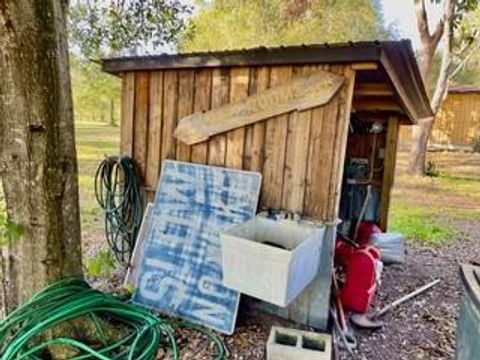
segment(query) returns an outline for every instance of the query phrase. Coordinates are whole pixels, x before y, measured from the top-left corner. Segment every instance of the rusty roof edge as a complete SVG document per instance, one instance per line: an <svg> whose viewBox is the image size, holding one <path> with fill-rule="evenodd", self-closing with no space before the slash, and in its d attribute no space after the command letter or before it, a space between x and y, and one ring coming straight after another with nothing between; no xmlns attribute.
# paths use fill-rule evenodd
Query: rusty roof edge
<svg viewBox="0 0 480 360"><path fill-rule="evenodd" d="M356 62L379 61L381 48L389 43L395 43L390 41L373 41L371 42L359 42L301 45L271 48L263 47L248 49L211 52L200 52L176 54L167 54L140 56L105 58L100 60L103 71L113 74L125 71L158 70L175 68L218 67L223 67L248 65L252 66L259 65L305 64L317 62Z"/></svg>
<svg viewBox="0 0 480 360"><path fill-rule="evenodd" d="M421 78L420 72L410 40L402 40L395 43L393 48L391 45L383 48L380 62L390 78L406 109L413 124L417 123L419 119L428 118L434 116L422 77ZM399 77L402 72L403 76ZM399 67L403 67L403 71ZM402 57L402 59L397 58Z"/></svg>
<svg viewBox="0 0 480 360"><path fill-rule="evenodd" d="M427 93L426 86L421 75L418 63L410 40L407 41L404 41L407 50L410 54L409 58L412 64L413 73L415 78L416 83L419 85L420 89L419 89L428 114L427 117L435 116L431 105L431 103Z"/></svg>

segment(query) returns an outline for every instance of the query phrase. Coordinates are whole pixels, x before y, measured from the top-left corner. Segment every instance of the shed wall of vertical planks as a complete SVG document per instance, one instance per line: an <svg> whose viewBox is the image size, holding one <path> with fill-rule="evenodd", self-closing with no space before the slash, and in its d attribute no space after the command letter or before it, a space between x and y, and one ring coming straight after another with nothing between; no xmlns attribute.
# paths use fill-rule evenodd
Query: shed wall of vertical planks
<svg viewBox="0 0 480 360"><path fill-rule="evenodd" d="M189 69L123 73L121 146L122 152L133 157L141 172L148 197L152 198L156 188L163 158L174 159L261 172L263 176L262 191L259 208L287 209L318 220L335 221L337 217L351 103L355 74L350 65L322 66L307 65L303 66L272 66ZM194 112L212 109L226 104L240 101L248 96L289 81L295 76L311 72L321 68L346 76L345 84L329 103L322 107L281 115L238 129L214 136L204 143L188 146L175 139L173 133L180 119Z"/></svg>
<svg viewBox="0 0 480 360"><path fill-rule="evenodd" d="M468 92L464 93L449 93L442 105L435 120L429 142L430 145L458 146L472 146L480 135L480 92ZM413 140L413 127L407 126L401 126L399 133L399 143L405 146L409 146Z"/></svg>

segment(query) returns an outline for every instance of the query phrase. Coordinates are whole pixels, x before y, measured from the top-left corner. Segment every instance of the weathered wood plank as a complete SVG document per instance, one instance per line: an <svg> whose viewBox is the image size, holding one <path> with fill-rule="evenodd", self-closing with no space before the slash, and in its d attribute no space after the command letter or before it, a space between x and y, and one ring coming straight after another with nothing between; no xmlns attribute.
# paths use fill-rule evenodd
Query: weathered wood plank
<svg viewBox="0 0 480 360"><path fill-rule="evenodd" d="M242 168L245 170L250 170L251 168L252 151L253 131L253 125L249 125L245 127L244 143L243 156L243 164Z"/></svg>
<svg viewBox="0 0 480 360"><path fill-rule="evenodd" d="M210 109L212 70L208 69L200 69L195 72L195 81L194 104L194 112L201 113ZM208 157L208 142L204 141L204 142L193 145L191 149L191 162L197 163L206 164Z"/></svg>
<svg viewBox="0 0 480 360"><path fill-rule="evenodd" d="M342 180L349 121L354 81L354 73L349 67L335 67L331 70L344 74L347 80L341 91L336 96L336 105L338 109L325 107L323 114L323 123L328 122L329 118L336 127L333 142L333 156L330 170L323 173L315 185L323 187L322 196L328 196L323 199L324 205L321 211L326 213L326 220L333 221L337 216L338 208L340 187ZM329 316L328 311L330 304L330 291L333 263L332 254L336 236L336 226L331 224L326 226L327 230L322 245L319 273L309 286L290 307L289 318L321 329L326 328ZM328 126L321 128L326 131L322 135L326 141L329 131L334 129ZM334 216L330 215L333 210Z"/></svg>
<svg viewBox="0 0 480 360"><path fill-rule="evenodd" d="M306 173L308 159L309 139L312 114L312 110L306 110L291 114L288 123L288 137L284 173L282 207L291 211L301 214L303 209L305 195ZM303 66L293 68L294 75L305 75L314 70L309 67Z"/></svg>
<svg viewBox="0 0 480 360"><path fill-rule="evenodd" d="M331 179L328 202L329 206L327 212L327 220L332 221L338 218L338 215L343 177L344 165L350 120L352 106L352 102L355 82L355 70L352 70L350 67L346 66L339 69L339 73L343 73L346 79L344 86L340 95L339 111L336 134L336 144L335 144L333 161Z"/></svg>
<svg viewBox="0 0 480 360"><path fill-rule="evenodd" d="M147 162L148 120L149 94L149 72L137 72L135 75L135 91L136 95L135 102L134 138L133 151L133 157L138 167L141 176L145 179Z"/></svg>
<svg viewBox="0 0 480 360"><path fill-rule="evenodd" d="M212 89L211 104L213 110L218 107L229 103L230 93L230 72L229 68L218 68L213 70L212 77ZM221 166L225 166L226 150L226 134L219 134L212 137L209 141L208 164L212 165Z"/></svg>
<svg viewBox="0 0 480 360"><path fill-rule="evenodd" d="M314 109L312 113L311 130L309 146L309 160L308 164L305 196L304 211L305 215L318 219L326 220L327 206L332 163L333 157L339 100L337 95L327 104L321 107Z"/></svg>
<svg viewBox="0 0 480 360"><path fill-rule="evenodd" d="M321 148L323 142L324 118L325 107L313 109L312 114L311 129L309 145L309 160L307 168L305 196L304 203L304 213L306 216L313 217L317 216L321 219L322 210L323 203L313 200L321 198L321 194L326 192L321 190L326 186L320 182L321 173L327 169L322 169L322 166L325 166L325 162L322 163Z"/></svg>
<svg viewBox="0 0 480 360"><path fill-rule="evenodd" d="M239 128L234 128L226 134L226 158L225 165L230 168L242 169L243 165L243 158L245 135L245 130L244 126ZM244 99L248 96L249 82L249 68L245 68L235 68L231 69L230 82L230 103L234 103ZM222 122L228 122L229 118L227 113L222 115Z"/></svg>
<svg viewBox="0 0 480 360"><path fill-rule="evenodd" d="M370 96L377 97L392 97L396 94L394 90L390 84L386 83L370 82L372 83L360 83L356 84L355 88L354 97L365 97Z"/></svg>
<svg viewBox="0 0 480 360"><path fill-rule="evenodd" d="M203 141L216 134L243 127L268 118L296 110L304 110L327 103L343 84L343 77L324 71L319 71L314 73L297 77L293 81L280 84L240 102L236 99L229 105L204 113L196 113L181 120L175 132L175 136L180 140L188 144L193 144ZM239 71L248 72L248 68L236 68L231 72Z"/></svg>
<svg viewBox="0 0 480 360"><path fill-rule="evenodd" d="M251 152L250 171L256 171L260 172L263 170L264 156L265 130L266 125L265 121L261 121L254 124L252 134L251 148ZM270 79L270 67L260 67L255 69L255 74L253 84L251 88L252 93L259 93L265 90L269 87Z"/></svg>
<svg viewBox="0 0 480 360"><path fill-rule="evenodd" d="M383 183L381 195L380 214L380 227L386 232L388 228L388 219L390 204L391 189L393 185L396 162L399 127L399 122L397 117L393 116L389 118L388 124L384 164Z"/></svg>
<svg viewBox="0 0 480 360"><path fill-rule="evenodd" d="M164 159L171 159L175 158L175 141L173 134L176 124L178 109L178 74L175 70L164 71L163 111L162 142L162 150L161 155L162 163Z"/></svg>
<svg viewBox="0 0 480 360"><path fill-rule="evenodd" d="M131 157L133 154L133 132L134 114L135 92L135 72L128 72L123 74L122 81L122 99L121 122L121 150L122 154L127 155Z"/></svg>
<svg viewBox="0 0 480 360"><path fill-rule="evenodd" d="M283 172L285 161L285 154L288 126L288 115L281 115L266 121L265 138L265 148L264 153L265 155L263 173L263 184L269 184L262 189L261 202L262 207L272 208L277 209L281 208L282 202L283 176ZM289 82L292 75L292 66L283 66L271 68L270 81L271 86L277 86Z"/></svg>
<svg viewBox="0 0 480 360"><path fill-rule="evenodd" d="M178 120L193 113L194 95L194 79L195 79L193 70L184 70L179 72L179 80L178 101ZM191 147L187 145L180 141L177 141L176 156L177 160L189 162L191 154Z"/></svg>
<svg viewBox="0 0 480 360"><path fill-rule="evenodd" d="M160 170L161 156L162 119L163 119L162 105L163 101L163 72L150 72L149 97L149 113L147 151L147 164L145 182L147 190L155 191L157 183Z"/></svg>
<svg viewBox="0 0 480 360"><path fill-rule="evenodd" d="M291 114L289 121L288 137L284 173L284 182L282 202L282 207L289 210L302 214L305 197L305 191L307 171L309 148L310 131L312 116L312 110L306 110L296 113L296 117ZM289 319L302 324L307 324L309 316L311 297L306 295L308 288L289 306ZM298 66L293 68L294 75L307 74L316 70L316 66Z"/></svg>
<svg viewBox="0 0 480 360"><path fill-rule="evenodd" d="M256 124L249 124L244 127L245 131L244 136L244 140L243 159L242 168L245 170L250 170L251 166L252 151L253 131L253 126ZM255 84L256 68L249 68L249 73L248 96L250 97L256 94Z"/></svg>

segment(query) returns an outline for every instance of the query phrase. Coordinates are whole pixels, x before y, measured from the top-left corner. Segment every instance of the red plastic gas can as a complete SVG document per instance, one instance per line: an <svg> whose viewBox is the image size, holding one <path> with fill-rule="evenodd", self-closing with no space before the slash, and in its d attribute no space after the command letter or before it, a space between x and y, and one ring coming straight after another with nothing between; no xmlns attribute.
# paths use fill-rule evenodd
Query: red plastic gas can
<svg viewBox="0 0 480 360"><path fill-rule="evenodd" d="M376 286L376 262L379 258L379 250L373 246L367 246L363 248L355 250L349 257L346 269L346 279L344 287L340 290L340 296L343 306L347 309L359 313L364 313L369 309L374 297Z"/></svg>

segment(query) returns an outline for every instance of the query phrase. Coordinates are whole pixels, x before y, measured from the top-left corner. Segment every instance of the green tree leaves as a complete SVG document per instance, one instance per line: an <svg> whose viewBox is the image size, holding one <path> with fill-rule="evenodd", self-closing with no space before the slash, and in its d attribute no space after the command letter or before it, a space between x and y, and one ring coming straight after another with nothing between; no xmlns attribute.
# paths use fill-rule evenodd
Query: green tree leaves
<svg viewBox="0 0 480 360"><path fill-rule="evenodd" d="M70 58L70 67L72 82L72 93L74 105L74 113L76 121L92 121L119 124L120 116L120 107L121 81L117 78L103 72L97 64L72 54Z"/></svg>
<svg viewBox="0 0 480 360"><path fill-rule="evenodd" d="M360 40L383 39L387 38L391 35L383 26L381 15L371 0L272 0L268 1L260 0L215 0L210 2L202 1L197 2L198 13L188 22L189 30L181 37L179 47L180 51L197 51L246 48L260 46L272 46Z"/></svg>
<svg viewBox="0 0 480 360"><path fill-rule="evenodd" d="M190 7L180 0L77 0L71 4L69 19L70 44L77 47L80 52L88 57L115 54L124 49L134 49L138 47L154 49L173 40L179 31L183 29L185 16L190 11Z"/></svg>

